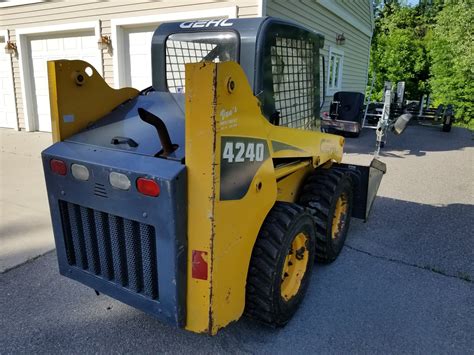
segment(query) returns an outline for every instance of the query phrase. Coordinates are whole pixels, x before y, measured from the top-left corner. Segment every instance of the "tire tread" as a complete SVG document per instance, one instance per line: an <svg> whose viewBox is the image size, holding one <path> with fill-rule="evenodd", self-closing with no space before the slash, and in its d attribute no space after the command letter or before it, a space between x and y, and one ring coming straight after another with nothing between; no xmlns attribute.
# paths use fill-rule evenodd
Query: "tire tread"
<svg viewBox="0 0 474 355"><path fill-rule="evenodd" d="M299 199L299 204L309 209L313 216L317 231L316 236L316 261L324 263L329 263L335 260L338 256L333 254L328 246L327 237L331 231L327 230L333 226L328 224L330 211L335 192L342 179L348 177L346 172L335 167L327 169L319 169L315 171L307 178L306 182L301 191Z"/></svg>
<svg viewBox="0 0 474 355"><path fill-rule="evenodd" d="M288 320L282 320L279 316L275 306L273 281L278 268L279 252L285 241L285 235L295 217L303 213L310 215L305 208L293 203L277 202L269 213L262 226L254 246L250 263L248 278L247 277L245 314L249 317L272 326L283 326Z"/></svg>

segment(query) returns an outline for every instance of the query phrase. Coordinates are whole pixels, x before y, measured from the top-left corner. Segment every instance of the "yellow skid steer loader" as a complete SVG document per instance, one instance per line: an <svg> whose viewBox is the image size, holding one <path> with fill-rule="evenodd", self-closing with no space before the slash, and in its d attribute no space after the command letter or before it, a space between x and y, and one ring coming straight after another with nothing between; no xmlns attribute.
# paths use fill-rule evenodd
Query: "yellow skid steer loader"
<svg viewBox="0 0 474 355"><path fill-rule="evenodd" d="M369 167L341 164L344 141L342 137L315 131L319 112L319 51L325 39L319 34L293 23L273 18L257 18L168 23L157 28L152 41L152 87L143 90L110 88L91 65L82 61L55 60L48 63L54 144L42 153L60 273L152 315L172 325L196 332L212 334L245 315L272 326L284 326L290 319L305 295L314 261L332 262L343 248L351 216L366 220L386 166L374 158Z"/></svg>

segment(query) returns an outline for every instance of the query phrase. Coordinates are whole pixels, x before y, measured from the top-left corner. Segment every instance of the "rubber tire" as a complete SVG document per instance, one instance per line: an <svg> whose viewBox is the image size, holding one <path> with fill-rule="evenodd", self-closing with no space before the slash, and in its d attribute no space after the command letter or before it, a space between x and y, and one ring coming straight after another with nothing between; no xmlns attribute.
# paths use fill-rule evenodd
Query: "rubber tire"
<svg viewBox="0 0 474 355"><path fill-rule="evenodd" d="M451 124L443 124L442 129L443 132L450 132L451 130Z"/></svg>
<svg viewBox="0 0 474 355"><path fill-rule="evenodd" d="M303 299L308 286L315 256L315 228L312 216L307 210L293 203L277 202L268 214L261 228L252 252L247 280L245 313L248 317L273 327L282 327L291 319ZM286 256L295 236L303 230L308 238L308 245L309 257L306 270L297 294L287 301L281 295L281 276Z"/></svg>
<svg viewBox="0 0 474 355"><path fill-rule="evenodd" d="M329 263L334 261L340 253L343 247L349 229L352 212L353 202L353 187L351 177L345 172L336 168L324 169L321 168L316 170L308 176L303 186L298 199L299 204L310 209L314 218L317 231L316 236L316 262ZM347 193L349 205L345 225L341 235L335 240L332 239L332 224L337 201L340 195L345 192Z"/></svg>

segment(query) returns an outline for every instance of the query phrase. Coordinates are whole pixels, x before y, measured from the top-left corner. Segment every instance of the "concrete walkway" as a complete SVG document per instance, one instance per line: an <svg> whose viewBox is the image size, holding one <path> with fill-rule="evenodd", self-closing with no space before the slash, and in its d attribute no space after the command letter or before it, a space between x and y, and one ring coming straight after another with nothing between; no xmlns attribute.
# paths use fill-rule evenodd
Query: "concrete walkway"
<svg viewBox="0 0 474 355"><path fill-rule="evenodd" d="M10 129L0 129L0 273L4 271L23 263L54 248L54 244L40 154L43 149L52 143L51 133L34 133L20 132Z"/></svg>

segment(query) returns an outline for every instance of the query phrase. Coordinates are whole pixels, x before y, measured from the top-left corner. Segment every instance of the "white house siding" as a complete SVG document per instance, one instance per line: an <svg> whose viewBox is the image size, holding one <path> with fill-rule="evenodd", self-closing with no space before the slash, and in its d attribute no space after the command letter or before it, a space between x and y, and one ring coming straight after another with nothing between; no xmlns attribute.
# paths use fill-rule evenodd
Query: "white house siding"
<svg viewBox="0 0 474 355"><path fill-rule="evenodd" d="M81 1L65 1L34 3L34 4L0 8L0 30L9 30L10 40L17 43L17 30L24 28L35 28L43 26L48 26L83 22L100 21L100 31L102 35L112 35L111 19L158 15L163 15L169 13L202 11L226 7L237 6L237 17L253 17L259 15L259 0L229 0L225 1L201 0L184 0L152 1L139 0L131 1L109 1L83 0ZM19 58L12 57L14 89L16 100L18 123L20 129L25 129L25 104L23 100ZM107 50L102 51L102 68L98 68L103 74L109 85L114 86L114 79L113 54L109 54Z"/></svg>
<svg viewBox="0 0 474 355"><path fill-rule="evenodd" d="M328 54L330 46L340 49L344 51L342 90L347 91L365 92L365 88L367 81L369 55L371 36L363 32L360 27L372 28L370 0L329 0L334 4L348 12L362 25L356 27L332 12L318 1L314 0L297 0L293 1L283 0L267 0L266 15L291 19L315 30L325 36L325 43L322 53L326 59L326 70L324 74L327 79L328 61ZM336 34L344 33L346 39L344 45L336 45ZM327 95L325 105L322 110L327 112L332 95Z"/></svg>
<svg viewBox="0 0 474 355"><path fill-rule="evenodd" d="M11 41L18 43L17 30L27 28L96 21L100 24L99 29L102 35L112 35L112 19L159 15L181 12L194 12L236 6L238 17L253 17L261 14L292 19L316 30L325 36L325 46L322 52L327 58L329 46L342 49L344 53L344 60L342 89L363 92L366 84L370 42L370 35L360 30L360 24L364 27L371 28L372 24L370 0L297 0L293 1L283 0L229 0L225 1L203 0L148 1L144 0L126 1L111 1L84 0L80 1L67 1L45 2L19 6L0 8L0 30L8 30ZM14 88L19 129L25 129L25 105L23 98L19 58L12 57ZM114 56L105 49L102 53L102 68L98 68L103 74L109 85L114 86L114 67ZM359 21L358 25L351 24L320 3L324 1L335 4L349 13ZM344 45L336 46L335 39L337 33L344 33L346 40ZM326 111L330 100L329 95L326 99Z"/></svg>

